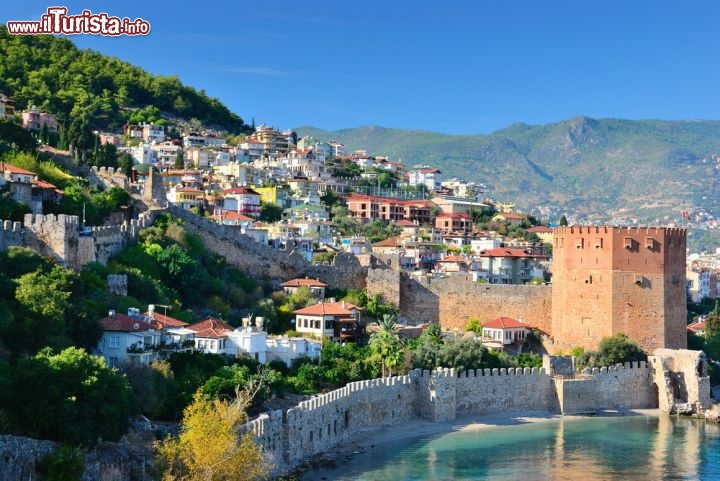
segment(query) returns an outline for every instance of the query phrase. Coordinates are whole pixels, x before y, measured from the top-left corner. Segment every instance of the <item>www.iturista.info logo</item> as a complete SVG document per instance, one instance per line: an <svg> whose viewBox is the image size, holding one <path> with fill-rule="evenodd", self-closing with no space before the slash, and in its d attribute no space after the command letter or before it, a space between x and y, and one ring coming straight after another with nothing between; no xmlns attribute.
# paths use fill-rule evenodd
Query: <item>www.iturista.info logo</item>
<svg viewBox="0 0 720 481"><path fill-rule="evenodd" d="M113 36L128 35L147 35L150 31L150 24L140 17L132 21L126 17L121 18L104 13L94 14L89 10L84 10L78 15L67 15L67 7L49 7L46 14L41 15L41 21L7 21L8 34L16 35L63 34L63 35L88 34Z"/></svg>

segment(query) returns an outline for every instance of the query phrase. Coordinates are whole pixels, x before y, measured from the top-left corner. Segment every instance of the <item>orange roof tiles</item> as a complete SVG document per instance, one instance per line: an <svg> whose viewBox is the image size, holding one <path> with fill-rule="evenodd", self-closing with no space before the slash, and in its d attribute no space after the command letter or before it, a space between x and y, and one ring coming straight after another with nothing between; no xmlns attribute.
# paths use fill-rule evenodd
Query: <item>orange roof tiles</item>
<svg viewBox="0 0 720 481"><path fill-rule="evenodd" d="M280 285L286 287L300 287L304 286L311 287L325 287L328 285L316 279L304 278L296 278L298 279L293 279L285 282Z"/></svg>
<svg viewBox="0 0 720 481"><path fill-rule="evenodd" d="M99 322L105 331L136 332L146 331L151 329L151 324L142 319L131 317L121 313L116 313L100 319Z"/></svg>
<svg viewBox="0 0 720 481"><path fill-rule="evenodd" d="M154 312L152 317L150 321L151 326L156 329L161 329L171 327L184 327L189 324L169 316ZM149 317L149 312L145 312L144 315Z"/></svg>
<svg viewBox="0 0 720 481"><path fill-rule="evenodd" d="M348 316L352 315L351 309L363 310L362 309L348 302L340 301L342 302L326 303L320 303L294 311L293 313L302 315L319 316L329 315L336 316Z"/></svg>
<svg viewBox="0 0 720 481"><path fill-rule="evenodd" d="M220 338L225 337L235 329L220 320L212 317L209 317L204 320L194 324L188 325L187 328L196 332L196 338L200 337L203 338Z"/></svg>
<svg viewBox="0 0 720 481"><path fill-rule="evenodd" d="M0 162L0 171L5 172L3 171L8 171L12 174L36 175L35 173L18 167L6 162Z"/></svg>
<svg viewBox="0 0 720 481"><path fill-rule="evenodd" d="M522 328L528 328L527 325L516 320L508 317L500 317L493 320L487 322L483 324L483 327L494 328L499 329Z"/></svg>

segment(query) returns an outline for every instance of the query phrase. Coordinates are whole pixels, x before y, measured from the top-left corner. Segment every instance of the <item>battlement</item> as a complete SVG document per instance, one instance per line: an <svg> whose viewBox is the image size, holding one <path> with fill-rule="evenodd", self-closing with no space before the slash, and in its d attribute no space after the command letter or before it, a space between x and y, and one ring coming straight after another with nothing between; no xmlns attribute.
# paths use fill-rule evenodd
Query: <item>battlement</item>
<svg viewBox="0 0 720 481"><path fill-rule="evenodd" d="M616 364L616 365L598 368L585 368L582 372L583 375L589 375L593 376L609 374L632 370L649 370L650 368L645 361L627 362L623 364Z"/></svg>
<svg viewBox="0 0 720 481"><path fill-rule="evenodd" d="M468 378L498 376L534 376L545 375L546 373L544 368L532 367L521 367L519 368L495 368L489 369L489 368L465 371L460 373L459 378Z"/></svg>
<svg viewBox="0 0 720 481"><path fill-rule="evenodd" d="M412 382L410 376L397 376L386 378L378 378L370 380L357 381L348 384L344 387L327 393L316 396L309 400L301 402L294 408L288 409L288 416L291 415L290 411L296 413L300 411L310 411L315 410L345 398L350 397L362 392L367 392L379 389L382 389L393 386L408 385Z"/></svg>
<svg viewBox="0 0 720 481"><path fill-rule="evenodd" d="M6 220L0 222L2 225L2 231L18 233L22 233L23 229L23 226L21 222Z"/></svg>
<svg viewBox="0 0 720 481"><path fill-rule="evenodd" d="M101 176L110 176L118 174L125 176L124 172L119 168L107 167L103 167L91 166L91 172L95 173Z"/></svg>
<svg viewBox="0 0 720 481"><path fill-rule="evenodd" d="M635 227L619 226L563 226L554 228L554 236L565 235L594 234L600 235L605 234L612 234L616 236L651 235L663 236L666 235L672 235L685 236L687 231L686 228L658 226L639 226Z"/></svg>
<svg viewBox="0 0 720 481"><path fill-rule="evenodd" d="M48 214L44 215L40 214L25 214L24 221L24 225L29 228L42 225L51 224L70 226L78 226L80 222L79 217L75 215L59 214L58 215L52 214Z"/></svg>

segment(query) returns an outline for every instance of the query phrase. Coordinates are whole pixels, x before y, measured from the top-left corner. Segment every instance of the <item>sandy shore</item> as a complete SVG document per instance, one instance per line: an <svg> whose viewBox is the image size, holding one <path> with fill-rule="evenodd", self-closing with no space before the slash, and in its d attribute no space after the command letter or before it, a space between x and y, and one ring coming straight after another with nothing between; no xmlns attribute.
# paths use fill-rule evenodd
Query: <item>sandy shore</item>
<svg viewBox="0 0 720 481"><path fill-rule="evenodd" d="M305 481L311 481L327 479L337 473L338 467L347 461L370 450L386 449L399 441L405 441L460 431L472 431L533 423L547 422L555 420L584 418L588 416L564 415L540 411L512 415L504 414L496 414L480 416L474 416L448 421L435 422L417 419L407 423L395 425L378 431L364 434L349 443L342 444L315 458L304 468L302 475L298 475L298 479ZM613 410L599 411L595 416L660 416L660 409L636 409L619 411Z"/></svg>

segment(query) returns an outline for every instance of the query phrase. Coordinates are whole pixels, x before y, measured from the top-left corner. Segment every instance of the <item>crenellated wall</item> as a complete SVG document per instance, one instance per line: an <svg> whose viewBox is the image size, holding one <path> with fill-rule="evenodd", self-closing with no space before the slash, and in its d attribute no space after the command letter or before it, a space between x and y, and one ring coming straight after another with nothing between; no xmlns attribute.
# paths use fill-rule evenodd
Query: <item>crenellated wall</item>
<svg viewBox="0 0 720 481"><path fill-rule="evenodd" d="M352 383L341 389L315 397L285 412L277 411L267 413L243 426L241 433L253 432L280 472L297 466L312 457L366 433L419 419L437 422L450 421L464 417L502 413L507 415L539 411L562 414L585 413L608 409L656 408L658 403L652 367L643 362L586 371L578 378L553 376L541 368L489 369L457 373L454 369L442 369L431 372L415 370L404 376Z"/></svg>
<svg viewBox="0 0 720 481"><path fill-rule="evenodd" d="M2 221L0 219L0 251L4 251L13 246L22 246L24 241L24 236L22 223L18 222L13 222L8 220Z"/></svg>
<svg viewBox="0 0 720 481"><path fill-rule="evenodd" d="M626 409L658 407L657 390L654 384L653 373L653 368L644 362L627 363L603 368L585 369L580 376L573 378L557 377L555 381L560 406L562 414L576 414L593 413L600 409Z"/></svg>
<svg viewBox="0 0 720 481"><path fill-rule="evenodd" d="M225 257L227 262L260 279L289 279L295 277L308 276L319 279L332 286L347 289L364 289L368 270L351 254L341 253L335 256L333 265L311 265L301 255L277 249L254 241L254 239L241 233L240 229L234 226L222 225L176 206L168 206L167 211L185 222L186 229L200 235L206 248Z"/></svg>

